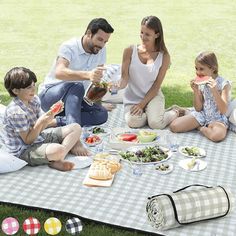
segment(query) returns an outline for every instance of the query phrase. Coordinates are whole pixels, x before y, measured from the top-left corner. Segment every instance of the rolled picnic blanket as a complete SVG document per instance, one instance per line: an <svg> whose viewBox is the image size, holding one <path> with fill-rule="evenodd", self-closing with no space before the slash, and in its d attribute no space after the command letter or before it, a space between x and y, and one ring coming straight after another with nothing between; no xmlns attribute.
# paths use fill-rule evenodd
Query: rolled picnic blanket
<svg viewBox="0 0 236 236"><path fill-rule="evenodd" d="M232 210L233 200L234 202L233 196L230 190L227 190L221 186L211 187L195 184L197 185L193 185L187 186L174 192L170 194L161 194L150 197L147 203L146 208L147 216L153 227L159 230L165 230L183 225L186 225L207 220L214 219L225 216ZM188 188L192 187L192 189Z"/></svg>

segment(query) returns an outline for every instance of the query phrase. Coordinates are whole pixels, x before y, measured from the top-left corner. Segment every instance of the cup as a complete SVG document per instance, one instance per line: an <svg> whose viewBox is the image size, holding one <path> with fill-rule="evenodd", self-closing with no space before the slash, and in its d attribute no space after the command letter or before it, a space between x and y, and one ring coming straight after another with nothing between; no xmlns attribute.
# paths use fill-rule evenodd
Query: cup
<svg viewBox="0 0 236 236"><path fill-rule="evenodd" d="M103 140L101 143L96 146L96 153L99 153L104 152L104 145Z"/></svg>
<svg viewBox="0 0 236 236"><path fill-rule="evenodd" d="M90 130L92 130L92 126L90 126L84 125L82 128L82 139L84 140L91 135L92 131Z"/></svg>
<svg viewBox="0 0 236 236"><path fill-rule="evenodd" d="M166 136L166 142L169 149L173 152L177 152L178 150L179 145L177 135L173 133L167 133Z"/></svg>
<svg viewBox="0 0 236 236"><path fill-rule="evenodd" d="M132 165L133 175L137 176L141 176L143 174L142 169L142 165L140 164L134 164Z"/></svg>
<svg viewBox="0 0 236 236"><path fill-rule="evenodd" d="M139 163L132 162L131 164L132 170L133 175L137 176L141 176L143 173L143 167L142 160L140 157Z"/></svg>

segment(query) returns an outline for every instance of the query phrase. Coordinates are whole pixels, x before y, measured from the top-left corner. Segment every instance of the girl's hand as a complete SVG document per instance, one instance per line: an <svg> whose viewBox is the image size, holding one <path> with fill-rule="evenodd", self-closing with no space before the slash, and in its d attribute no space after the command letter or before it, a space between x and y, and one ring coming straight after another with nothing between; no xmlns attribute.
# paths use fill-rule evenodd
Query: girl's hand
<svg viewBox="0 0 236 236"><path fill-rule="evenodd" d="M131 106L130 114L132 115L141 116L143 113L143 109L140 104L138 104L134 105L132 108Z"/></svg>
<svg viewBox="0 0 236 236"><path fill-rule="evenodd" d="M217 83L216 82L211 76L207 83L207 86L210 87L211 90L213 90L217 89L216 85L217 87Z"/></svg>
<svg viewBox="0 0 236 236"><path fill-rule="evenodd" d="M190 85L193 91L196 92L198 91L198 86L194 81L194 79L190 81Z"/></svg>

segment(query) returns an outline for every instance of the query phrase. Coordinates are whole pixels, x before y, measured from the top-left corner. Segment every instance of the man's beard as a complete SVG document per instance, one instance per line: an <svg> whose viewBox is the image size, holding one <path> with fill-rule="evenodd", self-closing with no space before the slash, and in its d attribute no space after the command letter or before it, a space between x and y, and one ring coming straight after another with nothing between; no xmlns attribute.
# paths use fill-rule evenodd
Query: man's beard
<svg viewBox="0 0 236 236"><path fill-rule="evenodd" d="M94 43L92 43L88 45L89 49L92 54L97 54L102 48L93 44Z"/></svg>

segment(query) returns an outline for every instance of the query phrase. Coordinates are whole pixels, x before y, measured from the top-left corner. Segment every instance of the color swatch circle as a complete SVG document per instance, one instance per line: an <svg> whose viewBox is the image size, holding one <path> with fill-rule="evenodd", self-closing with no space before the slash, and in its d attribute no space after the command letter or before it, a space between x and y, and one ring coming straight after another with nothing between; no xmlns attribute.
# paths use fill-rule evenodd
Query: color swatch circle
<svg viewBox="0 0 236 236"><path fill-rule="evenodd" d="M23 228L24 232L28 235L36 235L40 230L41 225L40 224L39 220L35 218L31 217L27 218L23 223Z"/></svg>
<svg viewBox="0 0 236 236"><path fill-rule="evenodd" d="M74 235L79 234L82 230L83 227L81 222L79 218L73 217L75 218L68 219L66 223L66 231L71 234Z"/></svg>
<svg viewBox="0 0 236 236"><path fill-rule="evenodd" d="M44 228L47 234L48 233L50 235L56 235L61 231L62 225L59 219L55 218L56 217L53 217L49 218L45 221L44 226Z"/></svg>
<svg viewBox="0 0 236 236"><path fill-rule="evenodd" d="M19 222L17 221L18 220L12 217L7 217L9 218L5 218L2 222L2 223L1 227L3 232L7 235L13 235L17 233L19 229Z"/></svg>

